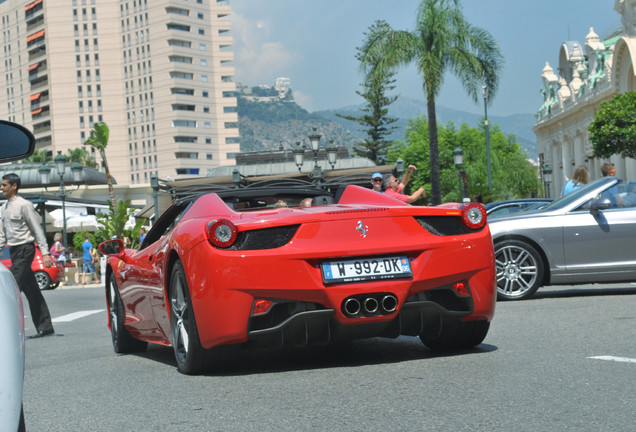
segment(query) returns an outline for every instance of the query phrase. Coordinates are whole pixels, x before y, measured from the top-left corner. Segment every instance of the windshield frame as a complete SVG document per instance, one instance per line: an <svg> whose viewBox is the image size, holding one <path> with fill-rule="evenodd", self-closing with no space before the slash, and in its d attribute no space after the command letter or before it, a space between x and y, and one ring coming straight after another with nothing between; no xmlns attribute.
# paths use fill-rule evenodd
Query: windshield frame
<svg viewBox="0 0 636 432"><path fill-rule="evenodd" d="M562 209L568 207L573 203L580 200L584 196L588 194L592 190L598 188L601 184L605 184L607 186L598 192L599 194L610 187L617 184L621 183L622 179L614 178L602 177L587 184L562 197L556 199L539 210L542 211L549 211ZM616 179L616 182L611 181ZM588 197L591 199L594 197Z"/></svg>

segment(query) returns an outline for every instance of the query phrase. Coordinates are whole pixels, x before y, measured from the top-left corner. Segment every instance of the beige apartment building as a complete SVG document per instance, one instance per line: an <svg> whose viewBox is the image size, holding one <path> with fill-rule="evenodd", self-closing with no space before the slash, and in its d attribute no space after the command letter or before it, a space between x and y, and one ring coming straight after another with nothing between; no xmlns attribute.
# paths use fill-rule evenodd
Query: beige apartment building
<svg viewBox="0 0 636 432"><path fill-rule="evenodd" d="M110 171L120 185L149 184L151 174L173 179L205 175L210 168L234 164L235 154L239 152L236 86L233 80L234 68L229 64L233 59L229 0L6 0L0 2L2 39L3 87L0 91L0 118L24 124L34 132L39 150L48 150L54 154L82 146L95 122L105 121L111 129L107 155ZM99 163L99 154L92 153Z"/></svg>

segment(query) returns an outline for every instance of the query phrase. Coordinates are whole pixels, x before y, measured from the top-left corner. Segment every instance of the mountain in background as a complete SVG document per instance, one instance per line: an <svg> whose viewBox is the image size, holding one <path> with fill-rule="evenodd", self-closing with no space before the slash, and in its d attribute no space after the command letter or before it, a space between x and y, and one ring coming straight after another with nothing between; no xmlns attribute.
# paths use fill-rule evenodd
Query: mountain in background
<svg viewBox="0 0 636 432"><path fill-rule="evenodd" d="M266 100L254 100L238 95L238 109L241 152L272 150L280 148L291 148L298 142L306 139L313 127L317 128L325 140L334 140L334 144L351 149L357 142L364 140L365 135L358 123L337 117L335 113L358 116L363 105L309 113L292 101L273 98ZM509 116L488 116L491 126L498 125L505 134L515 134L519 143L531 159L537 160L536 138L531 130L536 121L533 114L517 114ZM400 119L394 124L397 128L389 138L393 140L402 140L410 118L426 116L426 105L424 101L404 97L400 97L390 107L390 116ZM484 116L437 106L437 121L442 124L452 121L458 126L465 123L472 127L478 126Z"/></svg>
<svg viewBox="0 0 636 432"><path fill-rule="evenodd" d="M536 138L531 128L537 123L533 114L516 114L508 116L489 116L490 126L498 125L506 135L512 134L516 135L517 140L530 159L536 160L538 156L537 151ZM399 97L394 103L389 106L390 111L389 115L399 119L393 125L398 127L389 138L393 140L403 140L404 135L409 119L427 115L426 101L403 97ZM360 125L355 122L337 117L335 113L355 116L360 115L360 109L364 107L362 104L357 106L349 106L338 109L313 112L314 114L340 124L359 138L364 139L365 135ZM484 116L456 110L437 105L436 108L437 120L439 124L445 124L449 121L453 121L457 127L466 122L470 127L475 127L481 124Z"/></svg>

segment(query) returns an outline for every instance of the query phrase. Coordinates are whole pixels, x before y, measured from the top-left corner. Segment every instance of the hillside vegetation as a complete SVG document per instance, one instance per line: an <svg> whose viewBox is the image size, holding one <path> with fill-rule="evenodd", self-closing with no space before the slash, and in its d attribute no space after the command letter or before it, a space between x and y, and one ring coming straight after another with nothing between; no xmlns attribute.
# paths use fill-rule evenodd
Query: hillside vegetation
<svg viewBox="0 0 636 432"><path fill-rule="evenodd" d="M351 149L354 144L364 140L365 136L358 123L337 117L335 113L357 115L361 106L351 106L338 109L310 113L292 101L280 101L254 102L239 95L238 102L239 128L241 151L245 152L277 149L281 145L289 147L302 140L316 127L323 139L322 146L326 145L332 138L336 145ZM536 139L532 131L535 121L533 114L518 114L504 117L489 116L491 126L498 125L505 134L515 134L519 142L530 158L536 159L537 155ZM399 118L396 131L389 138L402 141L410 119L425 115L426 107L424 101L401 97L391 107L390 115ZM452 120L458 127L465 122L472 127L483 121L483 116L454 110L438 106L438 121L442 124Z"/></svg>
<svg viewBox="0 0 636 432"><path fill-rule="evenodd" d="M238 104L240 147L242 152L256 151L277 149L281 146L294 146L296 142L306 139L306 144L309 145L307 137L314 127L322 136L322 145L326 146L330 140L334 139L334 144L350 148L360 140L340 124L318 115L309 113L294 102L284 102L278 101L256 102L239 97Z"/></svg>

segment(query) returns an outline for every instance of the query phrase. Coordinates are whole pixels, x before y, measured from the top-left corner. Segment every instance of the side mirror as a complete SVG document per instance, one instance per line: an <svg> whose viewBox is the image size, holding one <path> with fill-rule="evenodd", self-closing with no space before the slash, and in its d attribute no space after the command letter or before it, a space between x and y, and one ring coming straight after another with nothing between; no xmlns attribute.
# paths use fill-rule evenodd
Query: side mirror
<svg viewBox="0 0 636 432"><path fill-rule="evenodd" d="M121 258L124 254L124 245L122 240L118 239L113 239L101 243L98 247L101 253L105 255L118 257Z"/></svg>
<svg viewBox="0 0 636 432"><path fill-rule="evenodd" d="M590 205L590 211L595 214L599 212L597 211L610 209L612 206L610 199L605 197L606 198L599 198L593 199Z"/></svg>
<svg viewBox="0 0 636 432"><path fill-rule="evenodd" d="M16 123L0 120L0 162L7 162L22 159L28 157L34 152L35 146L35 139L32 133L24 127Z"/></svg>

